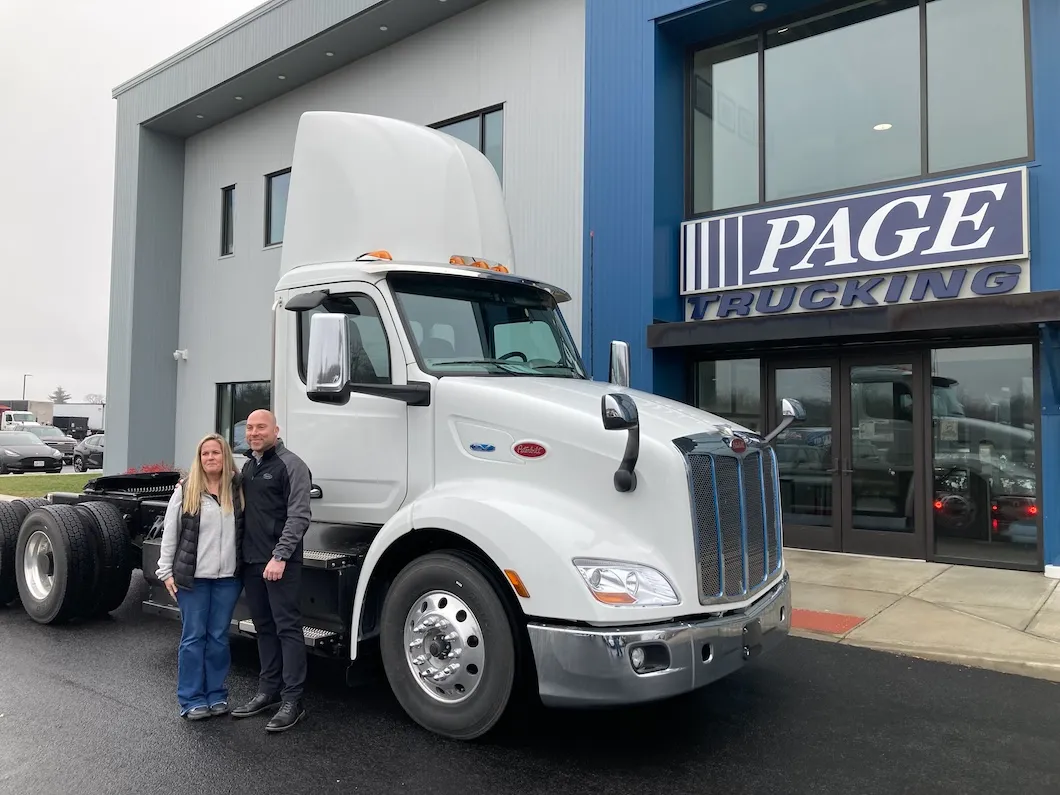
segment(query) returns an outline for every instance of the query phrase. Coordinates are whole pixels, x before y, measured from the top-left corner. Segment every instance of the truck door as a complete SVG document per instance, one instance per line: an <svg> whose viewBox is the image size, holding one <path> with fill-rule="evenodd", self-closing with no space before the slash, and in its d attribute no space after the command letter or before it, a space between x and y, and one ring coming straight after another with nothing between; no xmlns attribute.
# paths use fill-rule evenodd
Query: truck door
<svg viewBox="0 0 1060 795"><path fill-rule="evenodd" d="M316 521L355 524L383 525L401 506L407 493L408 462L407 458L408 408L403 401L353 391L344 405L313 402L306 395L306 368L311 317L320 311L347 315L350 346L350 374L352 383L406 384L406 373L396 327L377 288L365 282L329 285L330 298L319 308L298 312L284 312L288 317L286 380L286 428L280 427L284 443L304 460L312 473L313 483L321 488L322 497L313 500L313 516ZM289 299L301 291L290 291Z"/></svg>

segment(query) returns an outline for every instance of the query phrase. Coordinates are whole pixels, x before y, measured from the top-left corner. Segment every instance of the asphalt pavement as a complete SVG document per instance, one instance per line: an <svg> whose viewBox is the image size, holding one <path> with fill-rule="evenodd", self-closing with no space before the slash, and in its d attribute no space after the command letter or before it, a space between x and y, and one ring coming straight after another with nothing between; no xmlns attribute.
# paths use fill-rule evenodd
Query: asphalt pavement
<svg viewBox="0 0 1060 795"><path fill-rule="evenodd" d="M533 711L519 717L499 734L473 743L454 743L427 733L406 718L381 677L351 689L343 683L342 665L311 659L307 721L281 736L264 733L265 717L236 721L226 717L192 724L179 720L173 695L179 623L139 612L145 588L137 573L127 603L111 618L79 626L46 627L33 624L17 605L0 611L0 794L35 795L210 792L343 793L429 793L433 795L501 795L505 793L649 795L656 793L922 793L1060 793L1060 684L792 637L778 653L707 689L666 704L604 712ZM234 640L233 701L251 696L256 679L256 652L252 641Z"/></svg>

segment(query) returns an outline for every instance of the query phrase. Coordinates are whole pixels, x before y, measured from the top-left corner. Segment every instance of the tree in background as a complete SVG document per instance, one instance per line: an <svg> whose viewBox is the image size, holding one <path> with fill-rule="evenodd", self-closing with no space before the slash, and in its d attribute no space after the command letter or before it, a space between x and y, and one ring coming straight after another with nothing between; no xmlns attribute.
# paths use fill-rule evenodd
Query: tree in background
<svg viewBox="0 0 1060 795"><path fill-rule="evenodd" d="M105 395L98 393L89 393L84 398L85 402L95 404L103 404L105 400Z"/></svg>
<svg viewBox="0 0 1060 795"><path fill-rule="evenodd" d="M56 404L65 404L69 402L71 397L60 385L55 390L49 397L49 400Z"/></svg>

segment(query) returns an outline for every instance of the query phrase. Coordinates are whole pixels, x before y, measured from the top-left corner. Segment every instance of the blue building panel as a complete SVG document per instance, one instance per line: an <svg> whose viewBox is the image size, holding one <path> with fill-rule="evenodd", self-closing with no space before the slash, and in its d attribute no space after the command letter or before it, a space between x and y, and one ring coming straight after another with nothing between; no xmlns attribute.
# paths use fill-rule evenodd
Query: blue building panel
<svg viewBox="0 0 1060 795"><path fill-rule="evenodd" d="M595 377L606 379L609 341L622 338L631 344L632 386L685 401L692 396L686 357L673 349L648 349L645 329L654 322L683 322L685 311L680 289L680 231L686 207L686 77L691 46L797 17L819 3L808 0L771 0L765 13L752 13L749 0L621 0L586 0L585 230L583 338L588 366ZM1054 0L1028 0L1033 114L1034 159L1026 163L1029 199L1030 290L1060 290L1060 109L1060 47L1060 5ZM1044 564L1060 567L1060 498L1054 485L1060 478L1060 329L1042 327L1040 331L1041 463L1039 490L1042 520Z"/></svg>

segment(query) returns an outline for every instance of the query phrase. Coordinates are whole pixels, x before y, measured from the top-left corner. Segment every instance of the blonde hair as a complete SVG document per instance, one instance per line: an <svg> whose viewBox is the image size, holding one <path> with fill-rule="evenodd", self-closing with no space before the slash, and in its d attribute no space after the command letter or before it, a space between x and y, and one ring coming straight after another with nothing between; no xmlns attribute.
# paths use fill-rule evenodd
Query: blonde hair
<svg viewBox="0 0 1060 795"><path fill-rule="evenodd" d="M222 454L222 468L218 498L224 514L233 513L233 481L235 470L233 454L227 440L219 434L211 433L202 438L196 448L196 454L188 475L183 484L183 512L192 516L199 512L202 498L207 492L207 478L202 466L201 457L202 448L207 442L214 441L220 445ZM242 493L239 499L242 505Z"/></svg>

